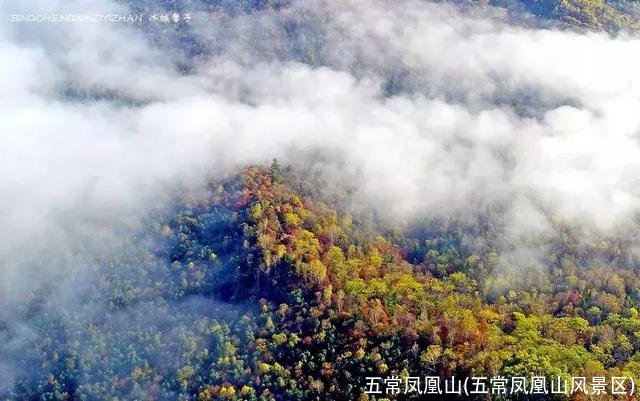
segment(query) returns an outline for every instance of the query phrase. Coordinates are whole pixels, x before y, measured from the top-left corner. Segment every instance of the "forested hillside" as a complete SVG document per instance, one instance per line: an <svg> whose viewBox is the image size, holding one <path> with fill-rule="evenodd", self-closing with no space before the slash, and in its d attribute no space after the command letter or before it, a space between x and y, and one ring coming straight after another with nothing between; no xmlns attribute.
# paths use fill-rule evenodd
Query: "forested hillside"
<svg viewBox="0 0 640 401"><path fill-rule="evenodd" d="M556 21L562 26L569 29L600 31L601 30L616 34L621 31L628 30L636 31L639 27L638 22L638 7L636 1L618 0L611 1L597 0L529 0L516 1L495 0L488 2L495 6L502 7L514 14L525 12L549 21Z"/></svg>
<svg viewBox="0 0 640 401"><path fill-rule="evenodd" d="M32 368L4 397L20 400L174 399L285 400L371 400L385 397L364 394L366 377L410 376L545 376L549 378L577 376L640 376L640 274L625 240L618 238L594 238L549 216L556 233L547 239L547 264L534 270L497 274L499 228L482 225L464 227L436 221L421 230L409 227L376 231L374 221L361 221L308 196L314 187L289 169L283 173L277 163L268 168L253 167L222 181L212 182L208 191L185 195L174 215L148 223L148 250L132 249L129 258L104 261L94 273L100 278L86 295L85 303L105 302L109 313L91 317L86 325L74 325L74 317L45 314L38 307L49 295L45 289L27 299L18 309L38 326L25 363ZM152 325L141 325L141 314L163 311ZM420 394L396 395L394 399L419 399ZM464 241L469 235L485 245L479 247ZM566 395L547 395L547 399L566 399ZM527 399L524 395L511 395L507 399Z"/></svg>
<svg viewBox="0 0 640 401"><path fill-rule="evenodd" d="M635 400L640 378L640 45L638 4L632 0L98 0L92 1L0 0L0 291L0 401L339 401L442 400L531 401Z"/></svg>

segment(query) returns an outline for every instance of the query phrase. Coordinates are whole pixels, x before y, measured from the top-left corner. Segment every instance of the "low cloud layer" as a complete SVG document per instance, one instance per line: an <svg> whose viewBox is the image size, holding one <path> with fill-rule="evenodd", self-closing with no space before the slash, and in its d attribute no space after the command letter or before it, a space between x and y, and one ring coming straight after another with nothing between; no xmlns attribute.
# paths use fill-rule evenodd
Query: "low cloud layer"
<svg viewBox="0 0 640 401"><path fill-rule="evenodd" d="M217 172L277 157L292 161L317 147L342 158L344 173L360 177L359 195L395 215L448 214L497 202L510 203L524 212L540 201L561 216L610 228L629 217L640 206L636 175L640 162L639 125L640 85L635 77L640 66L640 41L635 38L518 28L505 23L494 9L485 9L482 18L450 5L419 2L294 2L278 9L242 10L192 4L190 24L62 23L3 23L0 51L3 59L0 83L2 108L0 218L4 228L0 250L10 260L37 240L45 249L50 243L63 248L98 215L99 225L135 224L136 218L171 189L196 185ZM132 13L125 5L102 1L87 5L44 2L27 7L20 2L3 2L2 13ZM69 227L71 215L79 227Z"/></svg>
<svg viewBox="0 0 640 401"><path fill-rule="evenodd" d="M481 17L461 8L419 1L315 1L290 2L281 7L259 10L231 9L194 4L180 8L193 15L190 24L63 23L0 23L0 150L0 248L3 298L10 299L65 269L80 269L97 253L119 246L118 230L135 227L150 209L161 208L174 190L197 187L210 177L250 163L264 163L274 157L299 164L305 154L319 149L341 160L340 171L327 162L326 171L357 177L358 199L396 216L447 215L478 210L495 203L508 205L507 217L524 231L545 229L539 206L563 218L608 230L627 221L640 208L640 192L636 172L640 170L640 80L640 40L634 37L528 29L508 25L497 10L486 8ZM118 2L25 2L0 1L0 15L7 20L13 13L129 13L128 6Z"/></svg>

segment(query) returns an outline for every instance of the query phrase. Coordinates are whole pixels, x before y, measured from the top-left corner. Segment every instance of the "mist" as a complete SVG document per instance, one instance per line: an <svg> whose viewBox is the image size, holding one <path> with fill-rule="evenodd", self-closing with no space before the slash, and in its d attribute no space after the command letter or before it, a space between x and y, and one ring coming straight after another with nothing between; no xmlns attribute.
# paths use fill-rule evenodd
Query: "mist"
<svg viewBox="0 0 640 401"><path fill-rule="evenodd" d="M189 24L64 23L7 23L12 13L127 13L151 5L114 2L25 2L0 1L0 107L0 228L0 299L8 306L52 280L58 288L47 308L64 310L94 285L90 277L97 259L122 252L128 233L135 232L151 214L168 210L176 194L200 188L210 180L250 164L266 163L273 158L304 168L306 155L315 151L329 155L317 168L326 172L329 183L347 180L357 189L352 202L394 218L438 217L481 213L487 206L501 205L510 228L506 239L522 245L522 238L551 230L545 217L551 215L607 233L626 225L640 208L640 147L638 132L640 121L640 40L628 34L583 33L512 26L499 11L489 8L480 17L461 6L417 1L292 1L273 8L245 9L186 2L178 7L192 14ZM32 335L29 322L18 321L0 352L0 388L12 381L17 356ZM507 260L537 259L538 245L513 249ZM80 320L102 314L102 305L92 305L78 315ZM2 311L4 321L18 311Z"/></svg>

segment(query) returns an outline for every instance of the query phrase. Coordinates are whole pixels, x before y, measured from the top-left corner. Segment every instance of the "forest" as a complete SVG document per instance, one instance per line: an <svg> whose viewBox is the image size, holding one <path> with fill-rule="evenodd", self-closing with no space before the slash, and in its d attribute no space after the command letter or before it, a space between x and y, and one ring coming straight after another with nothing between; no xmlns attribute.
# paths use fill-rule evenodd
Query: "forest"
<svg viewBox="0 0 640 401"><path fill-rule="evenodd" d="M0 0L0 37L0 309L0 401L393 401L413 400L532 401L635 400L640 378L640 89L639 4L634 0L105 0L86 2ZM143 15L143 19L111 21L98 15Z"/></svg>
<svg viewBox="0 0 640 401"><path fill-rule="evenodd" d="M556 233L547 239L547 265L538 269L496 274L501 228L481 222L469 228L445 221L388 229L339 211L315 198L313 185L289 167L282 170L276 160L270 167L250 167L223 180L212 182L205 193L184 195L174 214L149 223L144 233L152 247L131 250L131 255L107 261L94 272L99 277L87 295L108 303L108 316L96 316L82 325L71 316L54 316L38 307L49 296L45 288L25 300L20 312L37 324L37 337L23 362L31 368L5 396L10 399L67 400L127 399L268 400L345 400L422 399L420 394L376 395L365 393L366 377L456 376L569 378L573 376L640 378L640 274L634 254L624 238L594 237L549 216ZM149 326L140 325L139 314L171 308L167 317ZM538 395L495 395L491 399L529 399ZM569 399L567 395L548 395L544 399ZM577 391L570 399L588 399Z"/></svg>

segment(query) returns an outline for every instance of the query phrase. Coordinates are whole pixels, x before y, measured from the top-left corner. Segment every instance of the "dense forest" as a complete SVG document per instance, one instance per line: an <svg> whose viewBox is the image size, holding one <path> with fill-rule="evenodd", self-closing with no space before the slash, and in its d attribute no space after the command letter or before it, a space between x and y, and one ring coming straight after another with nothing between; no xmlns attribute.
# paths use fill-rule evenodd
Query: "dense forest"
<svg viewBox="0 0 640 401"><path fill-rule="evenodd" d="M495 6L502 7L513 12L524 11L545 19L557 21L563 26L569 29L588 30L603 30L613 33L617 33L623 30L637 30L639 27L637 18L638 14L636 1L570 0L553 0L513 1L495 0L488 2Z"/></svg>
<svg viewBox="0 0 640 401"><path fill-rule="evenodd" d="M119 260L103 261L94 273L100 277L86 296L108 304L107 316L98 315L75 327L73 316L56 316L38 307L49 297L45 288L25 300L20 312L37 324L36 338L23 363L32 368L3 397L9 399L67 400L128 399L330 400L419 399L420 394L376 395L364 393L366 377L448 376L523 377L622 376L640 378L640 270L628 243L622 238L596 238L549 216L556 233L547 239L546 265L535 269L505 271L497 265L501 228L480 221L471 227L444 221L382 230L374 220L360 220L315 199L314 186L289 168L282 170L276 160L270 168L252 167L223 180L212 182L206 192L184 194L175 214L149 223L144 233L150 248L133 250ZM138 324L136 316L169 308L171 313L148 327ZM496 395L492 399L528 399L526 395ZM547 395L544 399L567 399L566 395ZM585 399L579 391L570 399Z"/></svg>
<svg viewBox="0 0 640 401"><path fill-rule="evenodd" d="M0 333L0 401L322 401L461 400L530 401L637 400L635 385L640 385L640 171L639 4L634 0L105 0L86 2L0 0L0 37ZM116 16L116 22L51 23L52 16Z"/></svg>

